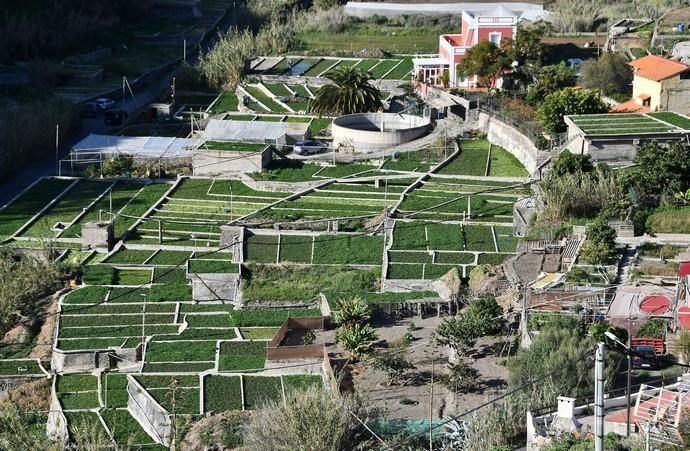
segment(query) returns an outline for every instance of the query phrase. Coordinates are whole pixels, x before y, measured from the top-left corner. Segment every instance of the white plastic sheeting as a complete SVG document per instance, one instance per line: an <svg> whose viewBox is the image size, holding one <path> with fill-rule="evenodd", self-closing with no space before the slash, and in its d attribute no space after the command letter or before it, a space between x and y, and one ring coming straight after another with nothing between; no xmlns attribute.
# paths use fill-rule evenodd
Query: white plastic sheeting
<svg viewBox="0 0 690 451"><path fill-rule="evenodd" d="M300 137L307 134L308 123L301 123L258 121L248 121L226 120L210 119L203 134L206 141L240 141L266 143L273 143L278 141L286 135Z"/></svg>
<svg viewBox="0 0 690 451"><path fill-rule="evenodd" d="M190 157L193 151L200 145L201 141L197 139L166 137L139 137L117 136L91 134L72 147L72 157L78 161L82 155L85 159L91 159L94 155L99 153L109 156L117 154L122 154L150 158L179 158Z"/></svg>

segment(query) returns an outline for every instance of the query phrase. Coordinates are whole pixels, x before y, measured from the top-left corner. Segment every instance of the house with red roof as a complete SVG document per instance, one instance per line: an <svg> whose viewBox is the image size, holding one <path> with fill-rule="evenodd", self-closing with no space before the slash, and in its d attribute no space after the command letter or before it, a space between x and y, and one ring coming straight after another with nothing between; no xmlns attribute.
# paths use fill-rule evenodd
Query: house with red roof
<svg viewBox="0 0 690 451"><path fill-rule="evenodd" d="M414 73L418 81L434 86L440 85L444 72L448 73L449 87L475 88L479 84L476 76L464 78L457 75L456 68L465 55L466 51L481 41L488 40L499 46L503 40L513 39L517 31L517 27L522 15L522 11L513 11L499 4L496 8L462 12L462 31L458 34L445 34L439 36L439 57L427 58L417 58L413 60L414 66Z"/></svg>
<svg viewBox="0 0 690 451"><path fill-rule="evenodd" d="M690 114L690 66L677 61L654 55L649 55L630 62L630 65L633 69L633 98L614 107L610 112L621 113L646 113L658 111L670 111L685 115Z"/></svg>

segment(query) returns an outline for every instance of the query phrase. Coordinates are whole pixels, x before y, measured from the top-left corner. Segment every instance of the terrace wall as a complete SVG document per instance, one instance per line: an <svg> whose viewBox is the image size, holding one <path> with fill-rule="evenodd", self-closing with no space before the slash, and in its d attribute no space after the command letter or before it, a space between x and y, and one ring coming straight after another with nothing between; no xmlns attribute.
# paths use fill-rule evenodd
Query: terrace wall
<svg viewBox="0 0 690 451"><path fill-rule="evenodd" d="M219 151L206 150L194 152L192 159L193 172L195 176L231 176L260 171L268 166L271 161L271 152L269 148L261 153L243 152Z"/></svg>
<svg viewBox="0 0 690 451"><path fill-rule="evenodd" d="M106 368L135 369L139 368L137 361L141 359L141 354L138 346L135 348L104 350L64 351L54 348L51 359L51 368L56 372L74 373ZM111 358L112 354L116 358Z"/></svg>
<svg viewBox="0 0 690 451"><path fill-rule="evenodd" d="M483 112L479 112L478 128L487 134L487 139L493 144L501 146L516 157L525 167L530 174L536 171L540 161L548 157L548 154L539 150L527 137L516 129L497 119L490 116Z"/></svg>
<svg viewBox="0 0 690 451"><path fill-rule="evenodd" d="M258 191L282 192L287 193L294 193L312 189L324 184L325 180L321 180L302 182L288 182L266 181L259 181L249 178L243 178L243 182L251 188Z"/></svg>
<svg viewBox="0 0 690 451"><path fill-rule="evenodd" d="M288 318L283 324L276 335L267 347L267 360L283 360L306 359L320 359L324 357L324 344L318 344L299 346L280 346L281 343L290 330L318 330L323 331L325 322L323 317L305 317L303 318Z"/></svg>
<svg viewBox="0 0 690 451"><path fill-rule="evenodd" d="M128 395L128 410L150 437L158 443L169 446L172 429L172 423L168 412L130 375L128 379L127 391Z"/></svg>

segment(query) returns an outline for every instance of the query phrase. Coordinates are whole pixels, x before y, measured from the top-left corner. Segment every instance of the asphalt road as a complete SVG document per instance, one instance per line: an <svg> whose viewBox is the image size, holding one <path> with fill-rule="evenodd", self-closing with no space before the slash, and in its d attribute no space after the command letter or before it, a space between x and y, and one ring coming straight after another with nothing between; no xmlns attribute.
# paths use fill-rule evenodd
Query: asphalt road
<svg viewBox="0 0 690 451"><path fill-rule="evenodd" d="M37 161L26 167L11 179L0 181L0 207L6 203L41 176L57 175L57 166L54 155ZM127 92L124 108L132 117L150 103L157 100L169 86L173 71L160 79L159 83L140 91L133 90L134 98ZM109 127L104 124L104 118L102 114L94 118L82 118L82 129L80 134L74 139L60 143L60 159L67 156L71 147L80 140L92 133L103 134L113 133L117 128ZM113 110L122 109L122 100L116 103Z"/></svg>

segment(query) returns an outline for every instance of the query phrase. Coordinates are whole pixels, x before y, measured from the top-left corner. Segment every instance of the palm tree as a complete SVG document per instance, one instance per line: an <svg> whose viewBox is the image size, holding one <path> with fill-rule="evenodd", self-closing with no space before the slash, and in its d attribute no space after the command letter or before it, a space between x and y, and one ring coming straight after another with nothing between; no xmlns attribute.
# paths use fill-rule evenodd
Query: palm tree
<svg viewBox="0 0 690 451"><path fill-rule="evenodd" d="M355 324L349 327L341 327L336 337L336 342L340 344L345 350L349 352L352 360L356 361L363 355L370 353L373 348L373 343L378 337L375 331L367 325Z"/></svg>
<svg viewBox="0 0 690 451"><path fill-rule="evenodd" d="M362 112L370 112L375 111L382 107L380 96L380 91L369 82L372 78L371 73L349 66L334 69L327 76L333 83L322 87L310 102L309 109L312 113L322 115L341 115Z"/></svg>
<svg viewBox="0 0 690 451"><path fill-rule="evenodd" d="M371 318L371 308L358 297L353 297L351 298L337 300L337 309L333 314L333 316L335 323L341 326L348 327L357 324L367 324Z"/></svg>

